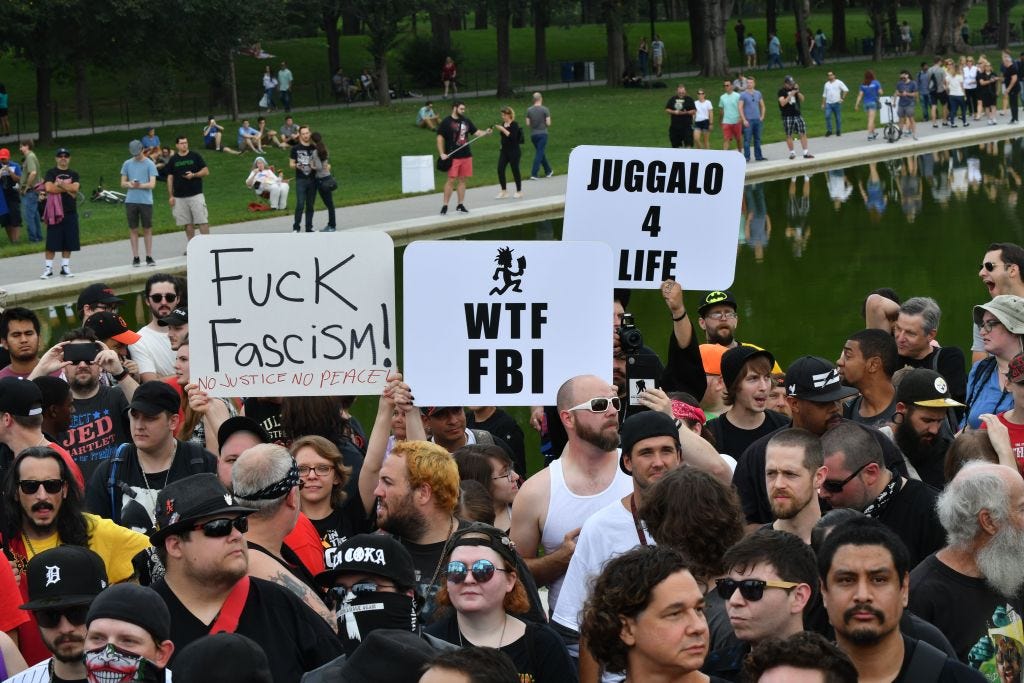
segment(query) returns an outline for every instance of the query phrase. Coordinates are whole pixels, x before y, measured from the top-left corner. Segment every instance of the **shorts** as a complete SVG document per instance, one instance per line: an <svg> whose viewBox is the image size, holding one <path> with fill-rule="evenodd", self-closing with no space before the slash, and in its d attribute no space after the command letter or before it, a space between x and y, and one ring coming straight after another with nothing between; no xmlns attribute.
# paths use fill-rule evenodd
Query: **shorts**
<svg viewBox="0 0 1024 683"><path fill-rule="evenodd" d="M205 149L212 150L216 150L216 137L204 137L204 143Z"/></svg>
<svg viewBox="0 0 1024 683"><path fill-rule="evenodd" d="M916 107L912 104L913 105L902 106L898 106L896 111L899 118L906 118L913 119L915 116L915 111Z"/></svg>
<svg viewBox="0 0 1024 683"><path fill-rule="evenodd" d="M5 195L6 202L8 207L8 213L0 215L0 227L18 227L22 225L21 216L21 203L20 198L16 192L13 196L9 195Z"/></svg>
<svg viewBox="0 0 1024 683"><path fill-rule="evenodd" d="M58 224L47 226L46 235L46 250L51 252L80 251L79 228L78 217L77 213L65 213L63 221Z"/></svg>
<svg viewBox="0 0 1024 683"><path fill-rule="evenodd" d="M710 127L710 123L709 120L705 120L701 121L696 121L693 128L705 131L709 131Z"/></svg>
<svg viewBox="0 0 1024 683"><path fill-rule="evenodd" d="M188 197L176 197L172 211L177 226L196 225L208 224L208 214L204 196L201 192L200 194Z"/></svg>
<svg viewBox="0 0 1024 683"><path fill-rule="evenodd" d="M459 158L451 158L452 164L448 172L448 178L454 178L462 177L467 178L472 177L473 173L473 161L472 157L463 157Z"/></svg>
<svg viewBox="0 0 1024 683"><path fill-rule="evenodd" d="M864 108L865 112L871 110L879 110L879 103L876 101L872 101L870 102L864 102Z"/></svg>
<svg viewBox="0 0 1024 683"><path fill-rule="evenodd" d="M7 117L9 112L8 108L0 108L0 118Z"/></svg>
<svg viewBox="0 0 1024 683"><path fill-rule="evenodd" d="M783 116L783 124L785 135L788 137L799 135L806 135L806 130L805 123L802 116Z"/></svg>
<svg viewBox="0 0 1024 683"><path fill-rule="evenodd" d="M670 128L669 133L670 143L673 148L688 147L693 147L694 143L693 129L688 126L685 128Z"/></svg>
<svg viewBox="0 0 1024 683"><path fill-rule="evenodd" d="M941 105L948 105L948 91L941 91L933 94L933 104L936 99Z"/></svg>
<svg viewBox="0 0 1024 683"><path fill-rule="evenodd" d="M153 204L125 203L128 225L131 230L136 228L152 229Z"/></svg>
<svg viewBox="0 0 1024 683"><path fill-rule="evenodd" d="M733 139L742 140L743 136L742 123L721 123L724 141L727 142Z"/></svg>

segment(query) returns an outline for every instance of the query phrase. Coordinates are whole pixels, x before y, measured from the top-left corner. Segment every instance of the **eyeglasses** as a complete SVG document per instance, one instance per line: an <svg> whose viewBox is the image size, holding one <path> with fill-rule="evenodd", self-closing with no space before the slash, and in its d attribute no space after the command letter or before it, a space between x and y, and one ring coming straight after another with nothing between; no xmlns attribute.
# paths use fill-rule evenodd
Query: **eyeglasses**
<svg viewBox="0 0 1024 683"><path fill-rule="evenodd" d="M763 597L765 588L776 588L788 590L797 587L798 583L782 581L747 579L738 581L730 578L716 579L717 592L722 599L729 600L737 588L744 599L751 602L759 601Z"/></svg>
<svg viewBox="0 0 1024 683"><path fill-rule="evenodd" d="M44 628L54 628L58 626L62 617L66 618L70 625L77 627L84 625L86 620L87 614L89 609L89 605L79 605L62 608L35 610L34 613L37 623Z"/></svg>
<svg viewBox="0 0 1024 683"><path fill-rule="evenodd" d="M515 470L510 468L507 472L491 478L492 480L507 479L510 483L514 482L518 479L518 475Z"/></svg>
<svg viewBox="0 0 1024 683"><path fill-rule="evenodd" d="M998 320L993 319L984 322L979 325L979 329L983 330L989 334L995 327L1002 325L1002 323Z"/></svg>
<svg viewBox="0 0 1024 683"><path fill-rule="evenodd" d="M152 302L156 303L160 303L165 300L168 303L172 303L179 299L177 295L172 293L168 294L155 293L150 295L148 297Z"/></svg>
<svg viewBox="0 0 1024 683"><path fill-rule="evenodd" d="M495 571L501 571L505 572L509 570L497 568L490 560L484 559L480 559L472 563L471 567L467 568L466 563L459 561L452 561L448 563L446 573L448 581L455 584L462 584L466 579L468 574L471 574L476 582L481 584L489 582L494 575Z"/></svg>
<svg viewBox="0 0 1024 683"><path fill-rule="evenodd" d="M719 320L717 321L726 320L732 320L738 317L736 312L732 311L727 311L725 312L719 311L703 316L706 319Z"/></svg>
<svg viewBox="0 0 1024 683"><path fill-rule="evenodd" d="M703 91L698 91L698 95L703 95L706 93Z"/></svg>
<svg viewBox="0 0 1024 683"><path fill-rule="evenodd" d="M248 529L248 520L246 516L241 516L236 518L222 518L211 520L201 524L193 525L192 530L201 530L206 537L211 538L227 537L233 529L237 529L240 533L246 533Z"/></svg>
<svg viewBox="0 0 1024 683"><path fill-rule="evenodd" d="M333 470L333 466L329 465L321 464L314 466L298 466L297 470L300 477L306 477L313 471L317 477L323 477L328 475Z"/></svg>
<svg viewBox="0 0 1024 683"><path fill-rule="evenodd" d="M336 606L342 604L350 593L355 597L363 594L375 593L385 588L395 589L397 587L392 584L381 584L371 581L365 581L354 584L351 588L343 586L336 586L329 589L329 594L334 598Z"/></svg>
<svg viewBox="0 0 1024 683"><path fill-rule="evenodd" d="M60 479L49 479L47 480L21 480L18 485L23 493L27 495L35 494L41 485L45 492L51 494L55 494L60 492L64 484L64 480Z"/></svg>
<svg viewBox="0 0 1024 683"><path fill-rule="evenodd" d="M841 481L827 480L829 479L824 480L821 487L826 491L833 494L842 492L846 484L855 478L863 470L873 462L869 460L860 467L845 479Z"/></svg>
<svg viewBox="0 0 1024 683"><path fill-rule="evenodd" d="M1002 264L990 262L982 262L980 269L982 268L988 272L993 272L995 268L1001 266L1005 267L1005 264Z"/></svg>
<svg viewBox="0 0 1024 683"><path fill-rule="evenodd" d="M621 408L621 402L618 396L613 397L596 397L568 409L569 411L584 410L588 410L595 413L602 413L607 411L609 404L618 412Z"/></svg>

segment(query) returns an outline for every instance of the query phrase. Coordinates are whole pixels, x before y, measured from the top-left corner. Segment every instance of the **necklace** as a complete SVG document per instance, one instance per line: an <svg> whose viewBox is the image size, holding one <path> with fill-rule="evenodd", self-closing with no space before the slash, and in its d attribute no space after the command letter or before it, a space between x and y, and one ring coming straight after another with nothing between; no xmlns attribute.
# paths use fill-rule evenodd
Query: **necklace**
<svg viewBox="0 0 1024 683"><path fill-rule="evenodd" d="M454 517L450 520L450 528L449 533L442 548L442 550L438 562L431 579L430 585L434 585L437 579L443 562L447 552L450 541L456 527L456 521Z"/></svg>
<svg viewBox="0 0 1024 683"><path fill-rule="evenodd" d="M147 490L153 490L148 481L148 479L140 457L137 458L140 471L142 475ZM168 471L170 468L170 463L168 466ZM172 454L172 463L173 461L173 452ZM176 452L176 445L175 450Z"/></svg>
<svg viewBox="0 0 1024 683"><path fill-rule="evenodd" d="M495 647L496 649L500 649L504 638L506 628L510 617L506 614L503 623L498 643ZM462 637L461 627L457 627L459 639L459 643L460 647L464 647L463 636Z"/></svg>

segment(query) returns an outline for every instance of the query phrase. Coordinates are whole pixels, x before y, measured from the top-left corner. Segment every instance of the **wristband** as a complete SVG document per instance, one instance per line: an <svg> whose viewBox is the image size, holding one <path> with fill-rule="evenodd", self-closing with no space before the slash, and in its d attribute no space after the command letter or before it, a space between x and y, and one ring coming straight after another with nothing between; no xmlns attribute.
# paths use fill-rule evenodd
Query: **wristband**
<svg viewBox="0 0 1024 683"><path fill-rule="evenodd" d="M119 374L112 375L113 379L117 382L121 381L131 373L125 368L123 368L122 372L118 373Z"/></svg>
<svg viewBox="0 0 1024 683"><path fill-rule="evenodd" d="M672 318L673 322L677 322L681 321L686 318L686 314L685 310L684 310L679 317L674 317Z"/></svg>

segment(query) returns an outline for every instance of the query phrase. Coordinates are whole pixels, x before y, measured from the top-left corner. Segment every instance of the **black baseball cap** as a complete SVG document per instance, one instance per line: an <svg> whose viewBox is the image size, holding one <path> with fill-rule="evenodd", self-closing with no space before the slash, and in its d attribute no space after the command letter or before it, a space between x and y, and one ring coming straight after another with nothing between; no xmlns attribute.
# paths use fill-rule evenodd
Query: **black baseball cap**
<svg viewBox="0 0 1024 683"><path fill-rule="evenodd" d="M34 382L16 377L7 377L0 380L0 413L7 413L20 417L30 417L41 415L43 402L41 390Z"/></svg>
<svg viewBox="0 0 1024 683"><path fill-rule="evenodd" d="M26 573L29 601L19 607L24 610L41 610L90 604L107 586L107 576L103 559L97 554L84 546L62 545L39 553L28 562Z"/></svg>
<svg viewBox="0 0 1024 683"><path fill-rule="evenodd" d="M270 435L264 427L250 417L244 416L234 416L224 421L221 425L217 432L218 450L222 450L227 440L236 433L241 432L248 432L257 436L262 443L270 443L271 439Z"/></svg>
<svg viewBox="0 0 1024 683"><path fill-rule="evenodd" d="M77 301L77 307L79 311L83 310L85 305L93 306L99 303L114 305L120 305L126 302L122 299L117 297L112 288L104 283L94 283L86 287L79 295Z"/></svg>
<svg viewBox="0 0 1024 683"><path fill-rule="evenodd" d="M157 547L169 535L191 528L195 521L204 517L226 513L253 513L255 509L236 504L232 496L214 473L200 473L174 481L164 487L158 494L155 512L155 529L150 536L151 543Z"/></svg>
<svg viewBox="0 0 1024 683"><path fill-rule="evenodd" d="M136 389L129 407L148 416L154 416L162 412L178 413L181 405L181 400L177 391L168 384L159 380L152 380L143 383Z"/></svg>
<svg viewBox="0 0 1024 683"><path fill-rule="evenodd" d="M353 573L365 573L377 575L392 580L398 587L411 588L416 586L416 573L410 553L400 542L388 535L372 534L360 534L348 538L338 549L335 555L336 561L334 566L316 575L315 579L321 586L332 587L338 574Z"/></svg>
<svg viewBox="0 0 1024 683"><path fill-rule="evenodd" d="M629 416L623 423L620 429L621 452L619 463L620 469L626 474L632 476L632 472L624 465L624 460L638 441L659 436L671 436L679 445L679 436L674 419L659 411L646 410Z"/></svg>
<svg viewBox="0 0 1024 683"><path fill-rule="evenodd" d="M108 311L102 311L92 315L85 321L84 326L94 331L98 340L112 339L126 345L134 344L140 340L141 336L129 328L123 317Z"/></svg>
<svg viewBox="0 0 1024 683"><path fill-rule="evenodd" d="M813 402L825 403L844 399L859 394L859 389L842 385L836 365L821 357L803 356L792 363L785 375L785 384L788 396Z"/></svg>
<svg viewBox="0 0 1024 683"><path fill-rule="evenodd" d="M159 326L182 326L188 324L188 316L186 308L175 308L171 313L157 321Z"/></svg>
<svg viewBox="0 0 1024 683"><path fill-rule="evenodd" d="M721 376L726 387L732 386L743 366L751 357L760 356L767 358L770 369L775 366L775 358L770 352L741 344L736 347L727 350L721 357Z"/></svg>
<svg viewBox="0 0 1024 683"><path fill-rule="evenodd" d="M69 149L65 147L59 147L55 153L55 157L65 156L70 156L71 154Z"/></svg>
<svg viewBox="0 0 1024 683"><path fill-rule="evenodd" d="M912 369L902 377L896 390L896 402L924 407L948 408L953 407L965 407L963 404L951 398L948 384L944 377L936 371L925 368Z"/></svg>
<svg viewBox="0 0 1024 683"><path fill-rule="evenodd" d="M706 311L713 306L718 305L728 305L732 307L734 311L737 309L737 302L729 291L725 290L719 291L711 291L705 296L698 308L698 313L702 318Z"/></svg>

